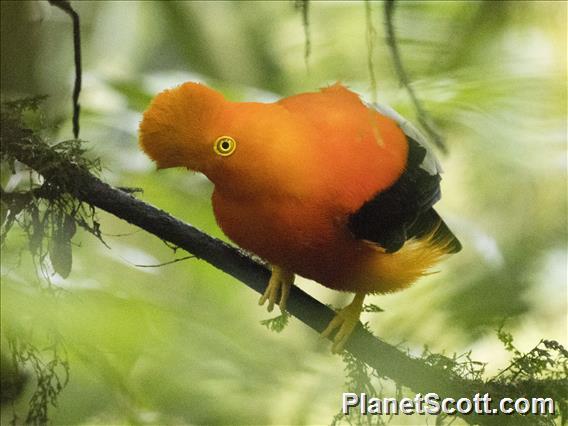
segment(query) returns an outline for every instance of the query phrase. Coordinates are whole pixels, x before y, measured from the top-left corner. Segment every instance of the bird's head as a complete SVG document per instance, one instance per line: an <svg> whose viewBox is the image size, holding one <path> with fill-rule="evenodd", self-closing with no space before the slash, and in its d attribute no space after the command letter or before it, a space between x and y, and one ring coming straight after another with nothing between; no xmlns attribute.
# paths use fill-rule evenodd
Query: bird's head
<svg viewBox="0 0 568 426"><path fill-rule="evenodd" d="M154 98L149 107L145 112L139 130L139 142L141 147L148 156L156 162L158 168L183 167L197 171L204 171L208 169L208 165L214 152L216 136L215 131L216 125L227 102L223 95L201 84L195 83L186 83L174 88L163 91ZM230 148L228 141L218 142L218 149L229 152Z"/></svg>
<svg viewBox="0 0 568 426"><path fill-rule="evenodd" d="M255 190L268 184L275 185L282 175L281 170L288 170L288 176L292 175L294 169L304 170L298 159L297 150L305 136L305 131L283 106L274 104L229 102L219 92L197 83L185 83L173 89L167 90L157 95L145 112L140 126L139 139L141 147L156 163L158 168L183 167L206 174L215 184L225 188ZM304 146L302 155L307 155L308 150Z"/></svg>

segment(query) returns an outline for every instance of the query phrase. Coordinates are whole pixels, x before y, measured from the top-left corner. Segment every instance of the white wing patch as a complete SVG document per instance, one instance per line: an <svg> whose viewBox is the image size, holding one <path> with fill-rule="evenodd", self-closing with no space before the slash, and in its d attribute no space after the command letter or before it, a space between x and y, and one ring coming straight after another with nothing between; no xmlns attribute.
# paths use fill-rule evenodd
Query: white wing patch
<svg viewBox="0 0 568 426"><path fill-rule="evenodd" d="M373 108L381 114L394 120L405 134L417 142L426 149L426 155L423 161L420 165L420 167L427 171L431 175L441 174L443 171L441 166L434 154L431 148L427 138L419 129L389 106L376 103L373 103L368 105Z"/></svg>

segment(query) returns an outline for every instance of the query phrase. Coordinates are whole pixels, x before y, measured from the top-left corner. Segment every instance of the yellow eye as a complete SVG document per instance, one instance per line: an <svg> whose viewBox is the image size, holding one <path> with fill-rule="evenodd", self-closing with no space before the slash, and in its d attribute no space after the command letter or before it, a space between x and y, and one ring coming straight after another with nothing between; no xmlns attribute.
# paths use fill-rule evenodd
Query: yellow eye
<svg viewBox="0 0 568 426"><path fill-rule="evenodd" d="M232 137L228 136L220 136L215 142L214 146L214 150L218 155L225 156L229 156L235 151L236 147L236 141Z"/></svg>

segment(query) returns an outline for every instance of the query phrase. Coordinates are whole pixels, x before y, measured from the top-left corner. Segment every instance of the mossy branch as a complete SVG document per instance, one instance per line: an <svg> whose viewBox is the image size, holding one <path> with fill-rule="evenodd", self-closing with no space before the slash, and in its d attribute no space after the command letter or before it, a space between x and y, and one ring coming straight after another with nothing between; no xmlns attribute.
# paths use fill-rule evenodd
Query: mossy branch
<svg viewBox="0 0 568 426"><path fill-rule="evenodd" d="M1 152L3 159L16 159L41 175L49 182L64 192L89 205L101 209L145 230L163 240L181 248L241 281L255 291L262 294L266 288L270 274L268 269L238 249L220 240L216 239L156 208L134 197L131 193L111 187L89 172L85 166L61 155L30 130L19 127L15 121L2 117ZM359 323L346 346L346 350L359 360L374 368L381 377L388 377L401 386L405 386L418 393L434 392L442 397L471 397L477 393L489 393L495 398L502 396L547 397L551 387L557 389L568 389L565 379L558 379L553 383L549 380L537 380L529 379L512 384L486 383L479 379L469 380L452 371L433 364L430 360L415 358L374 336ZM298 288L292 287L288 303L289 313L317 332L322 332L334 315L334 311ZM518 424L528 417L484 416L469 415L462 418L469 423L484 424L501 424L512 418ZM566 399L566 390L561 397Z"/></svg>

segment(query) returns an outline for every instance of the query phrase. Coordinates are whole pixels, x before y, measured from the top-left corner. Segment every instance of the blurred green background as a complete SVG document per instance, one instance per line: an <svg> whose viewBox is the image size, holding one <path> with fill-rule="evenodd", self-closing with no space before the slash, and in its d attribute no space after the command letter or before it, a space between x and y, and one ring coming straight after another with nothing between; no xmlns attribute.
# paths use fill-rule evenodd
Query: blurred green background
<svg viewBox="0 0 568 426"><path fill-rule="evenodd" d="M543 337L567 344L567 159L566 36L567 4L563 2L401 2L396 5L395 23L403 59L419 97L446 138L450 155L440 157L444 168L443 194L438 210L461 240L465 249L438 266L440 272L420 280L414 287L401 293L369 298L386 312L363 314L375 334L418 355L426 344L432 351L448 354L473 350L472 358L488 362L490 374L507 364L508 357L494 331L504 319L520 348L528 351ZM257 306L258 294L201 261L189 260L158 268L137 267L171 261L175 255L160 240L100 211L98 215L108 248L83 230L74 237L73 271L67 280L54 275L50 278L62 291L46 292L29 255L24 233L13 228L2 250L1 285L2 354L8 357L7 336L35 345L48 363L55 340L70 363L70 381L49 413L53 424L328 424L339 409L344 385L343 363L313 331L293 319L280 335L269 331L258 322L274 316ZM158 2L82 1L73 3L82 21L83 75L81 138L87 141L88 157L102 159L102 178L113 185L144 188L141 198L222 239L210 206L211 185L203 176L180 170L157 171L137 147L137 128L142 112L157 92L185 81L202 81L224 92L230 99L267 101L341 81L368 99L388 103L412 120L416 114L397 78L384 37L383 3L371 3L375 33L371 53L378 87L374 94L368 67L368 29L364 2L310 2L311 54L306 68L302 18L292 2ZM53 141L71 138L71 96L74 74L70 18L46 2L1 2L1 84L3 100L46 93L45 115ZM9 423L15 410L22 420L35 385L32 371L23 394L13 406L3 406L1 423ZM298 284L321 301L341 306L351 298L301 279ZM28 175L1 171L4 190L16 190ZM425 423L423 418L395 418L392 423Z"/></svg>

